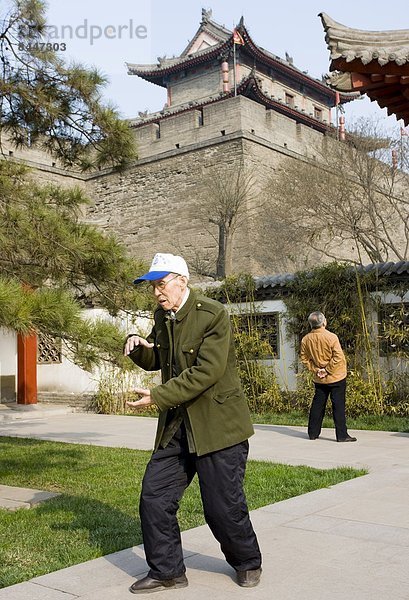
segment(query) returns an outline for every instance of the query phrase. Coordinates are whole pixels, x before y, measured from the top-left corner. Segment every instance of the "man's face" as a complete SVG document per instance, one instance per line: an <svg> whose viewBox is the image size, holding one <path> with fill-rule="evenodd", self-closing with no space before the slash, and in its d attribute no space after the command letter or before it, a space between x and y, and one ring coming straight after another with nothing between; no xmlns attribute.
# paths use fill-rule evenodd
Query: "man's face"
<svg viewBox="0 0 409 600"><path fill-rule="evenodd" d="M177 310L183 299L187 286L187 278L185 277L171 273L162 279L152 281L150 287L158 303L165 311L170 310Z"/></svg>

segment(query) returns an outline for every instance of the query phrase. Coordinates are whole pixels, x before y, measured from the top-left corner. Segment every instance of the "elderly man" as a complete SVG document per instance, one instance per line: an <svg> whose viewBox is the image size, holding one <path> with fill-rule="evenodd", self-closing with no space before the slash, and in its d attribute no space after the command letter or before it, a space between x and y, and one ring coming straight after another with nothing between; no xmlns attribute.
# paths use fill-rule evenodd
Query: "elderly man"
<svg viewBox="0 0 409 600"><path fill-rule="evenodd" d="M148 281L158 304L154 314L154 327L146 339L133 334L127 338L124 351L136 364L149 371L161 369L162 383L151 390L137 389L141 399L127 404L136 408L157 405L159 412L158 427L152 456L144 476L140 501L140 514L146 559L150 569L148 575L132 584L130 592L143 593L187 586L179 528L176 515L180 499L197 472L205 518L227 561L236 571L238 585L251 588L259 583L261 572L261 557L257 539L250 520L242 485L248 452L248 438L254 433L247 404L241 388L236 366L229 316L223 305L195 292L188 287L189 271L183 257L156 253L149 272L136 279L134 283Z"/></svg>
<svg viewBox="0 0 409 600"><path fill-rule="evenodd" d="M345 413L346 378L347 374L346 360L337 336L326 329L327 322L324 314L317 311L310 314L308 319L311 330L301 341L301 360L307 369L313 373L315 392L309 415L308 432L310 440L316 440L320 434L328 396L330 395L332 403L333 416L336 432L336 438L338 442L355 442L357 438L349 436L347 432Z"/></svg>

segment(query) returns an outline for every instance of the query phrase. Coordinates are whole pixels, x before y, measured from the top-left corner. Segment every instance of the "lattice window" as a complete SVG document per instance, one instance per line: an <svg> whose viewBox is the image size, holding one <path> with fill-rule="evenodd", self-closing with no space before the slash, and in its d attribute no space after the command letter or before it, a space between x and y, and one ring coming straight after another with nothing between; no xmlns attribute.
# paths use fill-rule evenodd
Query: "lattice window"
<svg viewBox="0 0 409 600"><path fill-rule="evenodd" d="M268 348L265 352L255 353L255 358L260 359L264 359L279 358L279 313L276 312L272 313L260 313L248 315L245 314L235 315L236 322L240 331L243 331L252 336L258 337L261 342L266 342Z"/></svg>
<svg viewBox="0 0 409 600"><path fill-rule="evenodd" d="M50 336L42 333L38 335L37 360L37 364L57 364L62 362L61 349L61 340L53 338Z"/></svg>
<svg viewBox="0 0 409 600"><path fill-rule="evenodd" d="M382 304L379 309L378 315L379 333L379 344L381 355L400 354L402 353L406 355L409 351L409 303L404 302L392 303Z"/></svg>

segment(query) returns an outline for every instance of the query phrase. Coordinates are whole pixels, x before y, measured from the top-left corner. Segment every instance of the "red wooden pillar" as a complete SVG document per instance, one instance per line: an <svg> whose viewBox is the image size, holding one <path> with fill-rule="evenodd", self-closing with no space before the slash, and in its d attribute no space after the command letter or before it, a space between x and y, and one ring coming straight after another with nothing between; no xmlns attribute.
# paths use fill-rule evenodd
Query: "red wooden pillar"
<svg viewBox="0 0 409 600"><path fill-rule="evenodd" d="M17 404L37 404L37 335L24 336L18 333L17 344Z"/></svg>

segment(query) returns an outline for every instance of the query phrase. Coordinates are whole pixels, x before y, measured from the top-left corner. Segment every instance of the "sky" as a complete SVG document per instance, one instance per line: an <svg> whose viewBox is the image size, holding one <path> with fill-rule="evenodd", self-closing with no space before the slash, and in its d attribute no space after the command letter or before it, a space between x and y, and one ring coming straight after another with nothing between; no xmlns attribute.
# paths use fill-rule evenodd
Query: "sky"
<svg viewBox="0 0 409 600"><path fill-rule="evenodd" d="M110 82L104 92L104 99L115 104L123 118L137 117L139 110L152 112L162 109L166 101L166 89L127 74L125 63L156 63L158 57L180 55L200 25L202 8L213 9L213 20L231 29L244 16L245 23L255 43L283 58L286 52L293 57L294 65L318 79L329 70L329 52L326 46L324 31L318 13L325 12L337 21L350 27L368 30L409 29L409 7L407 0L343 0L288 0L284 2L261 0L205 0L208 4L201 0L112 0L104 3L99 0L72 0L68 2L49 0L47 13L54 44L66 44L65 51L60 50L65 59L79 61L89 66L95 66L109 78ZM346 105L346 120L348 125L360 117L373 116L389 129L399 130L400 123L365 97Z"/></svg>

